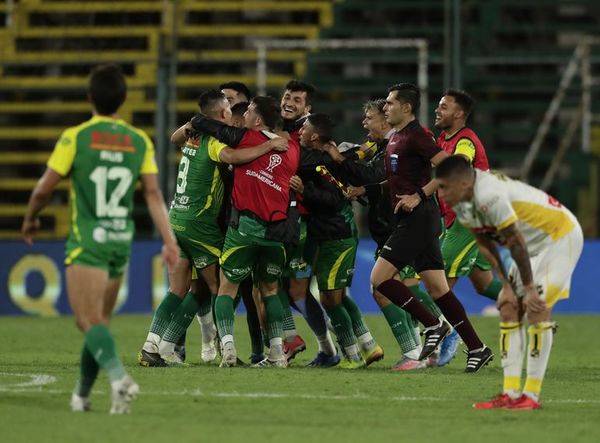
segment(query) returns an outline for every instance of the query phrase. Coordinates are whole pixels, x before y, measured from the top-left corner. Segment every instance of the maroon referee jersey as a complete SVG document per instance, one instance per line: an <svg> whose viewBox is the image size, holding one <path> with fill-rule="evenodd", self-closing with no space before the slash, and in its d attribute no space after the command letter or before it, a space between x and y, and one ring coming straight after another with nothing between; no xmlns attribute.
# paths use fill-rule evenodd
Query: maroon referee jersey
<svg viewBox="0 0 600 443"><path fill-rule="evenodd" d="M395 195L408 195L413 194L428 183L432 177L432 168L430 159L442 151L437 145L431 131L422 127L416 119L401 130L391 136L386 149L385 165L392 207L396 206L398 199Z"/></svg>

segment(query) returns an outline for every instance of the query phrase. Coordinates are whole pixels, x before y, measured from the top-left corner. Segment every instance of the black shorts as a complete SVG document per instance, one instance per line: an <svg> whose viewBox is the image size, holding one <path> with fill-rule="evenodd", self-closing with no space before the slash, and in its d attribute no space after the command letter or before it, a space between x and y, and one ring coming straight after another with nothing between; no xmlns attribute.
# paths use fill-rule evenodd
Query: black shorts
<svg viewBox="0 0 600 443"><path fill-rule="evenodd" d="M441 233L440 213L438 205L434 199L430 198L422 202L410 213L403 213L398 216L396 227L381 250L380 256L390 262L399 270L408 265L412 266L417 272L429 270L444 270L439 237Z"/></svg>

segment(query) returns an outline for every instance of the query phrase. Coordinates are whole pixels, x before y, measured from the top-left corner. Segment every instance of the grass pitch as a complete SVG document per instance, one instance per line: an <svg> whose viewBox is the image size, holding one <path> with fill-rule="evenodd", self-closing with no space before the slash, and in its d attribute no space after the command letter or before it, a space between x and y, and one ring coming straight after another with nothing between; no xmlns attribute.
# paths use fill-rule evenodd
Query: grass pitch
<svg viewBox="0 0 600 443"><path fill-rule="evenodd" d="M370 441L416 442L425 441L456 442L600 442L600 349L592 338L600 327L600 316L557 316L559 327L543 391L543 409L538 411L477 411L470 408L473 402L487 399L501 390L502 377L499 355L487 368L475 375L463 374L465 358L462 353L448 367L408 373L391 373L388 369L398 357L398 348L381 315L366 318L373 334L386 351L386 358L366 370L344 371L336 368L321 370L302 367L317 353L303 319L296 318L299 330L308 343L308 349L294 360L292 367L286 370L239 368L224 369L199 363L200 331L195 322L188 332L188 368L142 368L136 365L136 355L144 340L150 320L150 316L121 316L115 318L111 328L117 340L119 353L142 390L129 416L109 416L110 390L106 375L102 372L92 396L93 412L83 414L70 413L68 403L77 375L82 338L69 317L46 319L27 317L0 317L0 442L210 442L338 442ZM473 322L485 341L497 352L498 319L475 317ZM249 356L249 344L244 318L237 318L236 337L240 358Z"/></svg>

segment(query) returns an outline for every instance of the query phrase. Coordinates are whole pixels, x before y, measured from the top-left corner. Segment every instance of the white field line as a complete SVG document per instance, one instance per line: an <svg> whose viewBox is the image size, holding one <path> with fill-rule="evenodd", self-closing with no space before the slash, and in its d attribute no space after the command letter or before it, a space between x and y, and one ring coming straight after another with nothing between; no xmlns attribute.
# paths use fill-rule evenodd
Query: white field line
<svg viewBox="0 0 600 443"><path fill-rule="evenodd" d="M42 374L13 373L5 372L0 372L0 376L11 377L16 377L20 379L25 378L29 378L29 380L27 381L16 383L11 383L7 385L0 385L0 391L4 391L4 388L13 389L34 388L39 387L50 384L56 382L56 377L50 375Z"/></svg>
<svg viewBox="0 0 600 443"><path fill-rule="evenodd" d="M433 401L438 402L457 402L451 398L424 396L399 396L383 397L364 394L340 395L285 393L251 392L207 392L197 389L187 390L177 391L141 391L140 396L178 396L212 398L278 399L309 400L345 401L358 400L372 400L379 401L383 400L401 402ZM25 387L21 385L0 385L0 392L21 393L38 393L60 395L68 395L71 391L56 389L48 389L43 386L57 380L53 376L46 376L53 380L48 383L34 385L30 384ZM587 404L600 404L600 399L543 399L544 403ZM94 390L92 395L106 395L106 391ZM33 375L38 377L42 374L21 374L21 376L30 376L34 380ZM7 373L0 373L0 375L16 375Z"/></svg>

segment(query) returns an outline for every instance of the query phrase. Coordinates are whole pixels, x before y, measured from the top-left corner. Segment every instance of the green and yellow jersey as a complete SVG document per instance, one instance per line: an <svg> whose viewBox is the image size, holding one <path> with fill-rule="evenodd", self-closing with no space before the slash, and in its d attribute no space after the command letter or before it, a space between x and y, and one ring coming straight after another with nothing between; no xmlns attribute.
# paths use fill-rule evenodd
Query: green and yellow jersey
<svg viewBox="0 0 600 443"><path fill-rule="evenodd" d="M201 217L216 220L223 201L224 187L217 164L220 163L219 154L226 146L213 137L203 134L199 134L194 137L189 138L182 149L182 155L179 165L177 178L176 193L170 207L170 216L182 220L192 220Z"/></svg>
<svg viewBox="0 0 600 443"><path fill-rule="evenodd" d="M95 248L104 244L121 244L131 242L134 231L132 216L134 190L140 174L156 174L158 170L155 161L153 143L144 132L119 119L102 116L94 116L89 120L77 126L66 129L58 141L46 165L63 177L71 176L70 198L71 202L71 225L67 250L67 265L86 249Z"/></svg>

